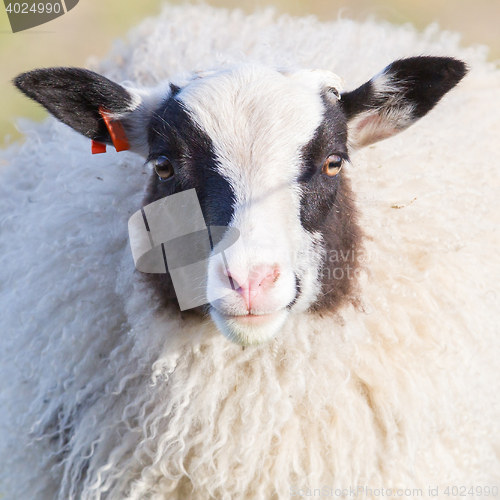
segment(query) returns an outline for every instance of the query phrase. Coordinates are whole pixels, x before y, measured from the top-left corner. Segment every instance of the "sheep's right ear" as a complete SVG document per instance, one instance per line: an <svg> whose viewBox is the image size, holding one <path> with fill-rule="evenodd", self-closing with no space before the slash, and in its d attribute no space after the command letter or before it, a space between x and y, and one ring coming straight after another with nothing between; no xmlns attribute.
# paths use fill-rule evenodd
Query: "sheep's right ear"
<svg viewBox="0 0 500 500"><path fill-rule="evenodd" d="M103 111L108 119L124 127L127 136L132 134L131 149L141 153L141 146L138 142L144 141L132 129L132 125L130 118L131 114L141 106L141 99L139 95L104 77L89 70L78 68L45 68L21 74L14 79L14 85L29 97L41 104L53 115L61 121L85 136L95 141L106 144L114 144L109 129L103 117ZM143 119L138 121L143 124Z"/></svg>

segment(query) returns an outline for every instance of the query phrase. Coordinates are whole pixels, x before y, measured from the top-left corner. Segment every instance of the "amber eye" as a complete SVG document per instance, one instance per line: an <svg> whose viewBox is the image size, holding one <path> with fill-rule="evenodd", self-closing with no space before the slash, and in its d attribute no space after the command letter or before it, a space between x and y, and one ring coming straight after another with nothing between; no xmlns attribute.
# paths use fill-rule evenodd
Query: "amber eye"
<svg viewBox="0 0 500 500"><path fill-rule="evenodd" d="M330 177L335 177L339 173L342 168L343 160L340 156L334 154L329 156L325 161L322 168L322 173L323 173Z"/></svg>
<svg viewBox="0 0 500 500"><path fill-rule="evenodd" d="M154 162L154 168L160 180L163 181L173 178L175 172L172 163L168 159L168 158L164 156L159 156Z"/></svg>

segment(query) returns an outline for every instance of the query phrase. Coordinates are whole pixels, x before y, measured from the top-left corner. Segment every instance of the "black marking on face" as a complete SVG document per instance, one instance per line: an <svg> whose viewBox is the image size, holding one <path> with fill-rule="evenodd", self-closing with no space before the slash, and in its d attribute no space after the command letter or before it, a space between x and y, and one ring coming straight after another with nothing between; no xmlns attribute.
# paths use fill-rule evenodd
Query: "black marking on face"
<svg viewBox="0 0 500 500"><path fill-rule="evenodd" d="M155 175L151 183L149 192L145 202L150 203L166 196L192 188L196 190L207 225L227 226L232 218L234 210L234 193L229 183L217 170L217 159L211 139L192 119L189 112L177 98L171 97L166 102L155 114L151 120L148 135L150 150L149 160L153 160L160 156L165 156L174 164L175 176L172 181L162 182Z"/></svg>
<svg viewBox="0 0 500 500"><path fill-rule="evenodd" d="M301 223L306 230L310 231L321 222L335 202L340 180L339 176L332 178L322 174L322 167L326 159L333 154L338 155L348 162L347 143L347 127L345 117L338 103L333 103L326 97L322 97L325 108L325 118L317 129L314 137L303 149L302 156L304 160L302 173L298 180L307 194L307 203L301 204Z"/></svg>
<svg viewBox="0 0 500 500"><path fill-rule="evenodd" d="M301 223L305 230L312 233L318 232L322 234L324 251L323 261L318 278L321 282L321 293L310 309L317 310L327 309L332 311L338 308L352 293L355 283L354 279L361 236L361 231L358 224L353 195L349 181L342 170L336 177L329 177L322 173L322 165L329 155L336 154L348 161L347 148L347 124L346 117L338 101L333 102L324 95L323 100L325 108L324 120L318 128L314 137L303 149L303 172L298 181L302 188L301 209Z"/></svg>
<svg viewBox="0 0 500 500"><path fill-rule="evenodd" d="M151 119L148 132L148 138L150 150L149 158L150 162L161 156L166 156L174 166L175 174L171 180L161 181L156 174L152 176L147 194L144 201L145 205L173 194L195 188L207 226L228 226L234 214L235 196L230 184L217 170L217 160L213 144L210 138L195 122L181 101L171 95ZM170 274L166 274L149 275L150 279L159 286L162 296L168 299L176 298Z"/></svg>

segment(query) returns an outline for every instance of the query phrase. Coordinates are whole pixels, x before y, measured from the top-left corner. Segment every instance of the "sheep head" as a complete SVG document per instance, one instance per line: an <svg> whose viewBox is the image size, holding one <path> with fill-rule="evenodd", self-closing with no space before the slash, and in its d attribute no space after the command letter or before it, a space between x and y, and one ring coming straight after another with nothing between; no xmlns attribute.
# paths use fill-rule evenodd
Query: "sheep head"
<svg viewBox="0 0 500 500"><path fill-rule="evenodd" d="M234 341L246 345L258 344L275 337L290 314L312 310L334 310L353 298L356 282L356 257L361 237L349 180L343 168L355 150L399 133L430 111L444 95L464 77L467 68L461 61L444 57L416 57L396 61L354 91L341 93L342 79L327 71L284 71L253 64L243 64L193 75L181 83L164 82L154 89L129 89L88 70L73 68L38 69L18 76L14 82L20 90L43 105L57 118L92 140L112 144L113 140L103 119L103 111L123 128L133 151L145 157L154 166L144 204L190 189L195 188L207 226L237 227L241 238L224 252L224 258L210 258L206 280L209 313L221 332ZM167 273L153 277L158 291L167 301L175 297L171 279ZM332 252L353 258L331 259Z"/></svg>

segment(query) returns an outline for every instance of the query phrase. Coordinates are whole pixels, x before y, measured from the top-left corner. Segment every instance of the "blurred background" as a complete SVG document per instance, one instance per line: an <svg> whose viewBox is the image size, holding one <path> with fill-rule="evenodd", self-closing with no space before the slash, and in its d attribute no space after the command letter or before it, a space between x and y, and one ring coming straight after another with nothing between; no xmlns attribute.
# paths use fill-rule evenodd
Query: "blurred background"
<svg viewBox="0 0 500 500"><path fill-rule="evenodd" d="M164 0L80 0L77 6L65 15L48 23L13 35L4 7L0 7L0 148L20 138L15 126L15 118L21 116L42 120L46 116L41 107L21 95L10 83L11 79L19 73L37 67L65 65L84 67L89 56L104 57L116 38L125 35L128 30L144 18L158 13ZM489 60L494 61L500 60L500 0L206 0L208 4L221 7L238 8L248 12L273 4L278 13L288 13L295 16L314 15L324 21L334 20L339 16L360 20L373 17L398 24L411 23L421 30L436 21L442 29L461 32L463 45L484 44L490 47Z"/></svg>

